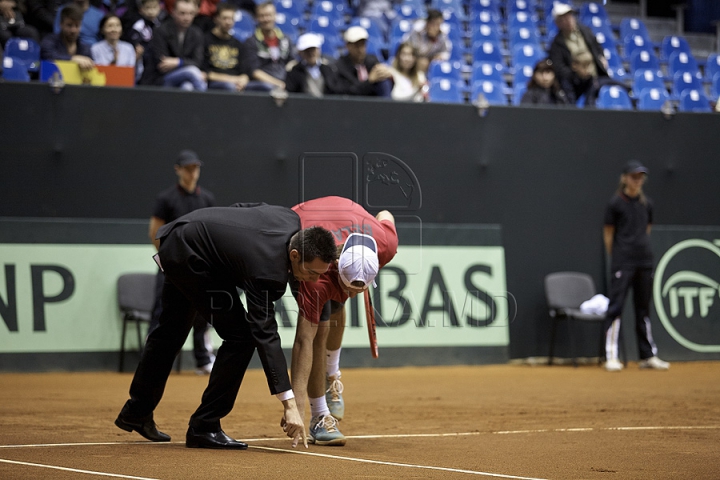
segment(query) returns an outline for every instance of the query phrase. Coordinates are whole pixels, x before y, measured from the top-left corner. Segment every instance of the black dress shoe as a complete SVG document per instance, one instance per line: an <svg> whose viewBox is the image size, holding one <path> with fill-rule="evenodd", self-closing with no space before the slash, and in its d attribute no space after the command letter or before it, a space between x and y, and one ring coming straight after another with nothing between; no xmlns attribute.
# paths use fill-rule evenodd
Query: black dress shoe
<svg viewBox="0 0 720 480"><path fill-rule="evenodd" d="M124 430L130 432L135 431L145 438L154 442L167 442L171 440L170 436L157 430L157 426L152 419L144 421L135 421L129 420L120 415L119 415L115 421L115 425Z"/></svg>
<svg viewBox="0 0 720 480"><path fill-rule="evenodd" d="M197 432L191 426L186 433L186 447L191 448L230 449L244 450L248 448L247 444L233 439L228 436L221 430L217 432Z"/></svg>

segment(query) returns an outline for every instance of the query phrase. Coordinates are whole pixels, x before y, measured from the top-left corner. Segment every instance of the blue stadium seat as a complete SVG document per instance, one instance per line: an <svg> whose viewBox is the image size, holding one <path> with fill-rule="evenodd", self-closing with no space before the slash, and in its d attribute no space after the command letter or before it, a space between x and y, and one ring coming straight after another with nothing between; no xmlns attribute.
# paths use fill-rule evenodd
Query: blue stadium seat
<svg viewBox="0 0 720 480"><path fill-rule="evenodd" d="M534 1L530 0L506 0L506 10L511 14L517 12L533 12L536 6Z"/></svg>
<svg viewBox="0 0 720 480"><path fill-rule="evenodd" d="M511 60L512 61L511 65L515 68L521 67L527 65L534 67L535 64L546 56L545 52L540 46L528 45L520 45L513 50Z"/></svg>
<svg viewBox="0 0 720 480"><path fill-rule="evenodd" d="M283 13L278 12L276 15L276 26L295 44L299 35L299 25L292 23L292 19L290 19ZM299 19L295 19L296 21Z"/></svg>
<svg viewBox="0 0 720 480"><path fill-rule="evenodd" d="M3 73L2 78L6 80L28 82L30 81L29 73L25 65L11 57L8 56L3 59Z"/></svg>
<svg viewBox="0 0 720 480"><path fill-rule="evenodd" d="M426 10L416 5L404 4L396 6L395 11L396 16L395 20L413 20L426 17Z"/></svg>
<svg viewBox="0 0 720 480"><path fill-rule="evenodd" d="M662 59L666 61L670 60L670 55L674 52L683 52L691 56L691 50L687 41L684 37L672 35L674 36L665 36L662 41L660 50Z"/></svg>
<svg viewBox="0 0 720 480"><path fill-rule="evenodd" d="M633 90L636 97L639 97L645 90L652 89L665 89L665 85L663 79L657 76L653 70L641 70L634 73Z"/></svg>
<svg viewBox="0 0 720 480"><path fill-rule="evenodd" d="M445 78L439 79L430 83L429 94L429 101L439 103L463 103L464 99L462 93L462 87L461 82L456 82Z"/></svg>
<svg viewBox="0 0 720 480"><path fill-rule="evenodd" d="M585 21L593 17L598 17L607 20L609 20L607 12L603 6L603 5L597 2L589 2L581 5L579 12L579 20L584 23L588 23Z"/></svg>
<svg viewBox="0 0 720 480"><path fill-rule="evenodd" d="M672 94L675 99L680 99L683 93L690 90L703 91L703 85L701 79L694 75L688 72L679 72L673 79L673 89Z"/></svg>
<svg viewBox="0 0 720 480"><path fill-rule="evenodd" d="M477 62L473 64L470 84L474 86L477 82L486 81L504 82L502 73L503 69L502 63Z"/></svg>
<svg viewBox="0 0 720 480"><path fill-rule="evenodd" d="M503 58L499 46L490 42L485 42L473 45L473 63L478 62L487 62L503 64Z"/></svg>
<svg viewBox="0 0 720 480"><path fill-rule="evenodd" d="M467 19L462 11L463 10L458 11L449 7L442 11L445 26L446 25L455 30L462 31L463 29L463 22Z"/></svg>
<svg viewBox="0 0 720 480"><path fill-rule="evenodd" d="M696 76L700 76L698 63L692 54L682 51L675 51L670 54L668 61L668 76L672 78L679 72L688 72Z"/></svg>
<svg viewBox="0 0 720 480"><path fill-rule="evenodd" d="M612 27L610 22L606 16L605 18L598 16L592 16L581 22L586 25L596 34L599 30L607 35L612 35Z"/></svg>
<svg viewBox="0 0 720 480"><path fill-rule="evenodd" d="M611 78L618 80L622 80L627 79L628 73L625 69L616 49L604 48L604 55L608 63L608 73Z"/></svg>
<svg viewBox="0 0 720 480"><path fill-rule="evenodd" d="M304 12L306 8L306 4L304 0L276 0L275 3L276 13L284 13L288 18L293 19L293 18L302 20Z"/></svg>
<svg viewBox="0 0 720 480"><path fill-rule="evenodd" d="M608 33L603 31L595 31L594 34L597 41L604 50L606 48L611 49L617 49L617 45L612 33Z"/></svg>
<svg viewBox="0 0 720 480"><path fill-rule="evenodd" d="M684 91L680 97L680 101L677 109L682 112L710 112L712 111L708 100L702 90L696 90L693 89Z"/></svg>
<svg viewBox="0 0 720 480"><path fill-rule="evenodd" d="M631 60L634 53L641 50L652 52L652 44L641 36L637 35L635 36L629 36L623 40L624 56L627 61ZM652 56L655 56L654 52Z"/></svg>
<svg viewBox="0 0 720 480"><path fill-rule="evenodd" d="M431 0L430 4L430 8L438 10L442 12L446 9L461 10L463 7L461 0Z"/></svg>
<svg viewBox="0 0 720 480"><path fill-rule="evenodd" d="M472 18L480 12L487 11L494 15L497 15L499 21L500 15L500 2L497 0L476 0L470 3L470 11Z"/></svg>
<svg viewBox="0 0 720 480"><path fill-rule="evenodd" d="M527 90L527 84L522 84L518 85L513 86L512 105L517 106L521 104L522 97Z"/></svg>
<svg viewBox="0 0 720 480"><path fill-rule="evenodd" d="M339 30L343 28L345 24L344 15L344 7L342 3L337 3L327 0L320 1L316 1L313 5L311 13L311 18L325 17L329 18L337 29Z"/></svg>
<svg viewBox="0 0 720 480"><path fill-rule="evenodd" d="M385 60L383 52L381 47L377 40L371 37L366 41L366 53L369 55L373 55L377 57L381 61Z"/></svg>
<svg viewBox="0 0 720 480"><path fill-rule="evenodd" d="M660 68L659 60L651 50L638 50L633 53L630 62L631 71L634 73L640 70L652 70L657 76L661 77L663 76Z"/></svg>
<svg viewBox="0 0 720 480"><path fill-rule="evenodd" d="M442 61L434 61L430 63L428 70L428 80L431 81L438 79L445 78L456 82L462 80L462 73L460 65L458 62Z"/></svg>
<svg viewBox="0 0 720 480"><path fill-rule="evenodd" d="M40 47L34 40L25 38L12 37L7 40L5 47L5 56L13 58L15 62L24 65L27 71L34 72L39 71L40 57Z"/></svg>
<svg viewBox="0 0 720 480"><path fill-rule="evenodd" d="M531 45L535 46L540 47L540 35L537 29L520 28L512 32L509 39L509 47L512 52L517 46L524 45Z"/></svg>
<svg viewBox="0 0 720 480"><path fill-rule="evenodd" d="M403 39L412 30L413 26L413 21L403 18L396 18L391 25L390 30L390 44L394 45L398 41Z"/></svg>
<svg viewBox="0 0 720 480"><path fill-rule="evenodd" d="M513 76L513 87L515 90L519 86L526 86L533 74L534 66L532 65L516 65L515 70Z"/></svg>
<svg viewBox="0 0 720 480"><path fill-rule="evenodd" d="M502 18L499 13L491 10L482 10L477 12L471 13L470 20L471 28L475 28L479 25L490 25L494 28L499 29L502 22Z"/></svg>
<svg viewBox="0 0 720 480"><path fill-rule="evenodd" d="M719 72L717 73L716 73L711 83L710 90L711 88L711 94L712 98L716 101L718 101L720 96L720 72Z"/></svg>
<svg viewBox="0 0 720 480"><path fill-rule="evenodd" d="M717 73L720 73L720 55L717 53L713 53L708 56L705 66L705 81L712 81Z"/></svg>
<svg viewBox="0 0 720 480"><path fill-rule="evenodd" d="M643 38L648 44L652 43L646 26L640 19L634 18L622 18L620 26L620 38L624 43L629 37L639 36Z"/></svg>
<svg viewBox="0 0 720 480"><path fill-rule="evenodd" d="M491 42L499 46L501 41L499 29L488 24L481 24L476 26L472 34L472 44L480 43L485 42Z"/></svg>
<svg viewBox="0 0 720 480"><path fill-rule="evenodd" d="M653 111L659 111L666 102L671 99L664 86L661 88L652 88L643 90L639 96L637 106L638 110Z"/></svg>
<svg viewBox="0 0 720 480"><path fill-rule="evenodd" d="M252 36L255 30L255 24L254 20L250 14L241 10L237 10L235 13L235 22L233 28L233 36L239 40L243 41Z"/></svg>
<svg viewBox="0 0 720 480"><path fill-rule="evenodd" d="M310 22L308 27L308 31L321 34L325 37L331 37L329 38L340 37L339 33L340 31L336 24L334 23L332 17L322 15L320 16L311 17Z"/></svg>
<svg viewBox="0 0 720 480"><path fill-rule="evenodd" d="M596 103L596 107L602 109L632 110L633 106L629 96L623 88L613 85L608 85L601 87Z"/></svg>
<svg viewBox="0 0 720 480"><path fill-rule="evenodd" d="M484 81L482 82L478 82L472 87L471 100L472 102L476 101L479 95L482 94L487 100L490 105L499 105L504 106L508 104L508 98L504 92L505 86L503 82Z"/></svg>
<svg viewBox="0 0 720 480"><path fill-rule="evenodd" d="M538 17L533 13L522 11L509 15L507 25L507 29L510 34L517 29L522 28L537 29L539 24Z"/></svg>
<svg viewBox="0 0 720 480"><path fill-rule="evenodd" d="M348 28L354 26L359 26L363 28L368 32L369 38L371 38L384 48L387 48L384 36L382 30L375 20L371 18L365 17L355 17L351 19Z"/></svg>

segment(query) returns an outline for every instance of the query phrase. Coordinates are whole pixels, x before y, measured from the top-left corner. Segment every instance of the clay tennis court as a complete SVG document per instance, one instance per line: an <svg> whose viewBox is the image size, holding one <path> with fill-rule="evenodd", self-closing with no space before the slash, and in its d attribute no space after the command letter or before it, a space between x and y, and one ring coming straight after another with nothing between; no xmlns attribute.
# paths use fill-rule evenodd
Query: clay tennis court
<svg viewBox="0 0 720 480"><path fill-rule="evenodd" d="M261 369L248 372L233 413L222 422L226 433L251 444L248 451L219 451L184 448L187 420L195 408L208 378L191 373L173 374L155 417L161 429L172 436L172 443L154 444L114 427L113 422L126 397L132 374L82 373L2 374L0 380L0 479L142 478L146 479L325 478L434 478L685 479L718 478L720 472L720 363L674 363L668 372L642 371L633 362L622 373L608 373L598 366L534 366L518 365L344 370L346 417L339 426L348 439L346 447L316 447L292 449L279 428L280 403L269 395Z"/></svg>

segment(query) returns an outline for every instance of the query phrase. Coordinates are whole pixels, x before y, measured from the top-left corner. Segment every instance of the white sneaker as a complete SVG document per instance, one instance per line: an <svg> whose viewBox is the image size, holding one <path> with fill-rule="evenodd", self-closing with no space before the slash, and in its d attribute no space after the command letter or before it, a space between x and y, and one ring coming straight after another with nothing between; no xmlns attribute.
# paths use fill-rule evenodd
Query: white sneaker
<svg viewBox="0 0 720 480"><path fill-rule="evenodd" d="M332 416L339 421L343 419L344 415L344 400L342 396L344 388L343 384L340 379L342 374L338 373L337 375L326 377L326 402L330 411Z"/></svg>
<svg viewBox="0 0 720 480"><path fill-rule="evenodd" d="M320 416L312 417L310 425L310 434L308 439L308 443L312 443L317 445L330 446L344 446L346 442L346 437L341 433L337 427L337 420L331 415Z"/></svg>
<svg viewBox="0 0 720 480"><path fill-rule="evenodd" d="M641 360L639 363L639 367L642 369L669 370L670 365L669 363L660 359L656 355L647 359Z"/></svg>
<svg viewBox="0 0 720 480"><path fill-rule="evenodd" d="M619 360L615 359L610 359L606 361L605 366L606 371L611 372L616 372L621 371L624 367L622 363Z"/></svg>

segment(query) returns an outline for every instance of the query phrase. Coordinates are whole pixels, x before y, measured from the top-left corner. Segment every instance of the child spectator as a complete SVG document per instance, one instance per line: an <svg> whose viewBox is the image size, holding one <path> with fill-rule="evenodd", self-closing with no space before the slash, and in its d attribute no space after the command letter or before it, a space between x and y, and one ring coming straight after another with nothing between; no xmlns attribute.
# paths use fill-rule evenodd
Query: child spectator
<svg viewBox="0 0 720 480"><path fill-rule="evenodd" d="M527 85L527 89L521 100L521 104L525 104L562 105L570 103L565 91L561 89L559 83L556 78L552 63L549 59L543 59L535 65L532 76Z"/></svg>
<svg viewBox="0 0 720 480"><path fill-rule="evenodd" d="M442 32L442 27L444 20L442 13L437 10L432 9L428 11L426 20L417 21L407 39L416 51L418 56L418 66L421 71L426 72L431 61L436 60L440 61L449 59L452 48L452 44L446 33Z"/></svg>
<svg viewBox="0 0 720 480"><path fill-rule="evenodd" d="M83 17L83 11L75 5L71 4L62 9L60 13L60 33L47 35L43 40L41 44L41 59L46 60L63 60L76 62L81 70L89 70L95 67L91 55L90 47L80 40L80 30Z"/></svg>
<svg viewBox="0 0 720 480"><path fill-rule="evenodd" d="M411 44L407 43L402 43L397 48L393 62L392 70L393 88L391 94L392 100L404 101L421 102L425 101L428 88L426 79L424 74L418 67L418 60L415 52Z"/></svg>
<svg viewBox="0 0 720 480"><path fill-rule="evenodd" d="M201 30L192 24L197 11L197 6L194 0L178 0L171 14L172 20L165 22L154 31L150 47L150 58L140 83L146 85L160 85L168 87L177 87L187 90L205 91L207 87L205 74L199 69L204 59L204 38Z"/></svg>
<svg viewBox="0 0 720 480"><path fill-rule="evenodd" d="M299 37L296 46L302 61L295 64L287 75L286 80L286 88L288 92L305 93L317 97L321 97L325 94L337 93L337 75L333 66L324 61L320 52L323 40L320 35L312 33L305 33Z"/></svg>
<svg viewBox="0 0 720 480"><path fill-rule="evenodd" d="M107 65L127 67L134 67L137 61L136 52L131 44L120 40L122 29L120 18L114 14L108 14L100 21L100 30L104 36L104 40L98 42L91 47L92 58L96 65Z"/></svg>
<svg viewBox="0 0 720 480"><path fill-rule="evenodd" d="M136 80L140 80L150 57L148 48L153 36L154 29L158 27L166 17L166 13L161 7L159 0L139 0L139 8L136 13L129 9L124 17L123 40L133 45L135 49L138 60L136 66Z"/></svg>
<svg viewBox="0 0 720 480"><path fill-rule="evenodd" d="M23 13L25 10L23 0L0 0L0 44L3 48L7 41L12 37L19 37L32 39L36 42L40 42L38 31L33 27L25 23Z"/></svg>
<svg viewBox="0 0 720 480"><path fill-rule="evenodd" d="M88 0L73 0L61 9L61 10L72 4L78 7L83 14L81 23L80 36L81 41L88 45L92 45L101 40L99 23L105 15L103 11L90 4ZM60 13L58 13L55 21L54 32L58 33L60 29Z"/></svg>
<svg viewBox="0 0 720 480"><path fill-rule="evenodd" d="M243 91L249 80L243 63L246 59L244 45L230 33L234 24L234 18L237 8L234 4L226 3L219 3L214 17L215 27L205 35L205 59L203 69L207 74L209 89L221 89L233 91Z"/></svg>
<svg viewBox="0 0 720 480"><path fill-rule="evenodd" d="M291 41L276 26L276 9L271 0L257 6L256 11L257 27L254 34L246 40L245 45L247 49L253 81L248 85L248 89L266 91L276 88L285 89L286 65L295 57Z"/></svg>

